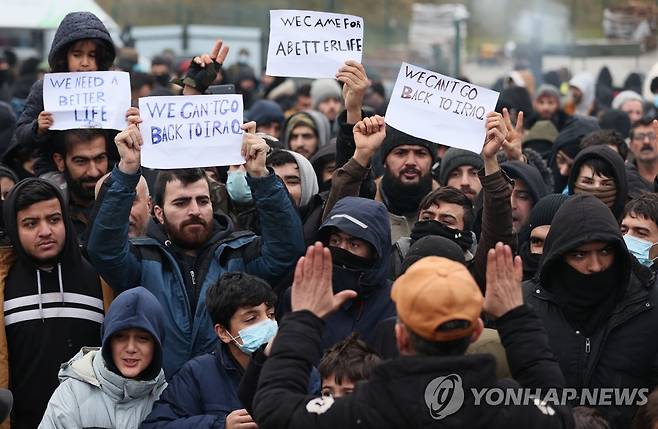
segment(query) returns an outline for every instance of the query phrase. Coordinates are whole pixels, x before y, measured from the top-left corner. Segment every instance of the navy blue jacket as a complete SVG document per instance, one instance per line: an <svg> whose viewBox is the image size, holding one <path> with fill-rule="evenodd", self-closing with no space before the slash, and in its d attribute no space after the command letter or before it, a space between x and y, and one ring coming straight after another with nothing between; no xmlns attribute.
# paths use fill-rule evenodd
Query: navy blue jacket
<svg viewBox="0 0 658 429"><path fill-rule="evenodd" d="M228 349L223 343L218 343L215 353L202 355L191 360L185 364L171 381L152 409L151 413L143 423L141 427L145 429L166 428L188 428L192 429L217 428L224 428L226 418L232 411L244 408L238 398L238 387L244 371L232 357Z"/></svg>
<svg viewBox="0 0 658 429"><path fill-rule="evenodd" d="M262 236L258 237L250 233L234 233L230 220L224 216L216 216L213 236L206 245L203 260L194 274L181 271L184 264L176 257L175 250L159 225L152 225L146 237L128 240L128 220L140 174L128 175L115 168L110 178L111 183L104 196L89 234L88 251L90 259L100 274L116 292L120 292L136 286L143 286L154 294L165 310L166 340L164 346L163 368L168 379L188 360L198 355L212 351L218 341L205 306L206 291L226 271L239 271L258 276L273 284L292 267L304 250L301 220L295 211L282 182L274 174L261 178L248 178L261 222ZM190 300L190 289L198 290L196 302Z"/></svg>
<svg viewBox="0 0 658 429"><path fill-rule="evenodd" d="M373 200L355 197L345 197L338 201L321 226L318 235L321 240L326 243L331 230L335 228L350 235L370 243L376 251L375 263L371 268L361 271L347 269L334 263L333 276L333 293L348 289L355 290L358 294L357 298L346 303L337 311L327 318L321 345L323 351L347 337L353 332L358 332L361 338L371 345L376 327L380 321L396 315L394 304L390 298L391 283L388 279L391 239L388 212L384 204ZM284 312L290 311L290 291L288 290L281 308Z"/></svg>
<svg viewBox="0 0 658 429"><path fill-rule="evenodd" d="M185 428L196 429L224 429L226 418L232 411L245 408L238 397L238 388L244 371L231 355L227 345L219 342L214 353L200 356L186 363L176 375L155 404L151 413L143 423L141 427L145 429ZM319 391L319 373L312 369L308 392L315 394Z"/></svg>

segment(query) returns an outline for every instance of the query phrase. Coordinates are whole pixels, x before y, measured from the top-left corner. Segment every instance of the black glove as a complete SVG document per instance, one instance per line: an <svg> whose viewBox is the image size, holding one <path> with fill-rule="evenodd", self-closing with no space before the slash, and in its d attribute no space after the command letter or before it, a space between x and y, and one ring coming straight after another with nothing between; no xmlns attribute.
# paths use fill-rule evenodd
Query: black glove
<svg viewBox="0 0 658 429"><path fill-rule="evenodd" d="M192 60L184 78L172 81L174 83L182 86L187 85L194 88L198 91L203 94L206 90L215 80L219 71L221 70L222 64L215 61L202 67L193 60Z"/></svg>

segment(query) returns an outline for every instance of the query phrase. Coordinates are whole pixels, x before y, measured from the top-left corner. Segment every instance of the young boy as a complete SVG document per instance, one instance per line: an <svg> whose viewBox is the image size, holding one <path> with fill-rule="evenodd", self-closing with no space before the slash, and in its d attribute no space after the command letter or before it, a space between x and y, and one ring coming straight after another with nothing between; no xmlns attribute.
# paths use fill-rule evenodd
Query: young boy
<svg viewBox="0 0 658 429"><path fill-rule="evenodd" d="M373 370L381 361L380 356L358 338L358 334L352 334L351 336L336 344L325 352L318 368L322 382L322 395L337 398L350 394L359 381L368 379Z"/></svg>
<svg viewBox="0 0 658 429"><path fill-rule="evenodd" d="M219 341L214 352L199 356L189 361L179 370L154 406L152 411L142 425L145 429L159 427L165 422L174 427L185 422L186 426L237 428L257 428L238 397L238 386L253 353L273 338L277 330L277 324L274 318L274 308L276 296L268 284L260 278L243 273L230 272L223 274L219 281L207 290L205 303Z"/></svg>

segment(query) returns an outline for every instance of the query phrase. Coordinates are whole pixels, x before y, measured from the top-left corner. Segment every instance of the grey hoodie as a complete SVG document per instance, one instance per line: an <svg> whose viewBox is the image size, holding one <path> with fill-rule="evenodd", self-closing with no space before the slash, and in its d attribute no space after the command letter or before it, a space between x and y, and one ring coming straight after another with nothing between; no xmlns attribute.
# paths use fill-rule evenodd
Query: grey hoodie
<svg viewBox="0 0 658 429"><path fill-rule="evenodd" d="M304 207L309 204L314 195L315 195L319 192L319 188L316 175L312 165L309 160L300 154L289 150L287 150L295 159L299 169L301 182L301 188L302 192L301 197L300 207Z"/></svg>

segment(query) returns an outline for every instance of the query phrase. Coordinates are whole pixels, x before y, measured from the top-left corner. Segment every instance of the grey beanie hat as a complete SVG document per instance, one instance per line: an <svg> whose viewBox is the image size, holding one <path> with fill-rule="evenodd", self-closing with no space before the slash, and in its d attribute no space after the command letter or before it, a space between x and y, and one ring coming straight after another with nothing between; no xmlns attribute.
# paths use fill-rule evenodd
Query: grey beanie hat
<svg viewBox="0 0 658 429"><path fill-rule="evenodd" d="M312 82L310 92L314 110L322 102L330 98L337 98L338 100L342 100L342 89L336 80L332 79L318 79Z"/></svg>

